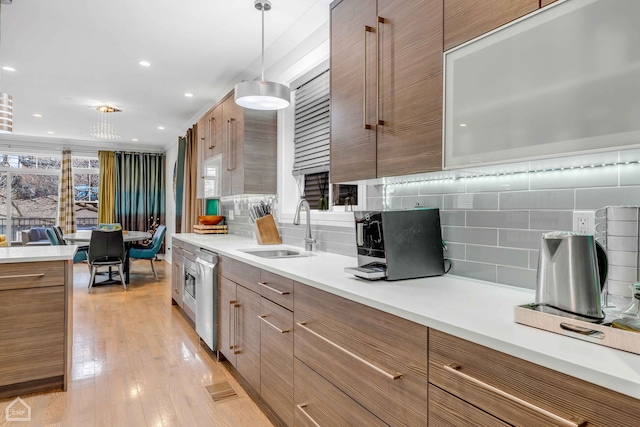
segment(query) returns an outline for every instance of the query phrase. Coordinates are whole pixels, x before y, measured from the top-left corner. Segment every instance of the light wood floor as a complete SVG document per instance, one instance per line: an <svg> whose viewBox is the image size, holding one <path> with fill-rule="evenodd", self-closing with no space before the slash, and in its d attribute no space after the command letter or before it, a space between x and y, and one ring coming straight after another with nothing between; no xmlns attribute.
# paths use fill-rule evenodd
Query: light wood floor
<svg viewBox="0 0 640 427"><path fill-rule="evenodd" d="M170 305L170 264L163 262L156 262L160 281L154 282L148 261L137 261L133 264L130 288L125 292L121 286L96 287L91 295L86 288L89 277L87 265L77 264L74 268L74 324L72 376L68 392L58 391L21 396L32 408L32 422L5 422L5 409L13 399L0 399L0 426L137 426L220 426L272 426L270 422L227 371L221 363L217 362L199 346L198 337L176 307ZM214 402L204 387L225 380L231 383L239 396L228 400Z"/></svg>

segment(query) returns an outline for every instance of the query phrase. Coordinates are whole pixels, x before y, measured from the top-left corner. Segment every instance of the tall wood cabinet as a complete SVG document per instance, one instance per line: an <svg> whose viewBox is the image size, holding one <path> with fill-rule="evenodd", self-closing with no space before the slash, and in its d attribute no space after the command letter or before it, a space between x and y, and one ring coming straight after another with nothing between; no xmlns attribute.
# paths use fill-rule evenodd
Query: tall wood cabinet
<svg viewBox="0 0 640 427"><path fill-rule="evenodd" d="M336 0L331 5L331 182L341 182L440 170L442 166L442 36L443 7L441 0Z"/></svg>
<svg viewBox="0 0 640 427"><path fill-rule="evenodd" d="M232 92L222 101L221 140L223 157L222 196L245 194L267 194L276 192L277 180L277 125L276 112L247 109L241 107L236 104Z"/></svg>

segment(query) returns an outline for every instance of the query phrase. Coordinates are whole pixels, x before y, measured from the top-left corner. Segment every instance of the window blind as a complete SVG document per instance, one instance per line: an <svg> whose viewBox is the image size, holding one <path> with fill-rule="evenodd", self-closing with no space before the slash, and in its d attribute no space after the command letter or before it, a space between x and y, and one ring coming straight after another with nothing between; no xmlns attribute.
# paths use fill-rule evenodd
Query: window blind
<svg viewBox="0 0 640 427"><path fill-rule="evenodd" d="M295 122L294 145L294 158L293 175L309 174L329 171L330 151L329 143L330 139L329 69L301 86L295 92Z"/></svg>

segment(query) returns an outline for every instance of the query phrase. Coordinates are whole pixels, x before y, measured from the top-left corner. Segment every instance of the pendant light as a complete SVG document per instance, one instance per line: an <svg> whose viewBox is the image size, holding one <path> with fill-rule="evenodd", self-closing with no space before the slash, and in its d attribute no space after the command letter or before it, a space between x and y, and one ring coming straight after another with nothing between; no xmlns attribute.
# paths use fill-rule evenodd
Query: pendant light
<svg viewBox="0 0 640 427"><path fill-rule="evenodd" d="M13 127L13 105L12 96L6 93L0 91L0 133L12 133ZM1 4L6 2L3 0L0 4L0 51L1 49ZM0 62L0 74L1 72L1 60Z"/></svg>
<svg viewBox="0 0 640 427"><path fill-rule="evenodd" d="M239 105L245 108L260 110L276 110L288 107L290 103L290 91L289 87L275 82L265 81L264 74L264 13L272 8L269 0L255 0L254 4L255 8L261 11L262 17L262 36L261 81L244 81L235 85L235 102Z"/></svg>

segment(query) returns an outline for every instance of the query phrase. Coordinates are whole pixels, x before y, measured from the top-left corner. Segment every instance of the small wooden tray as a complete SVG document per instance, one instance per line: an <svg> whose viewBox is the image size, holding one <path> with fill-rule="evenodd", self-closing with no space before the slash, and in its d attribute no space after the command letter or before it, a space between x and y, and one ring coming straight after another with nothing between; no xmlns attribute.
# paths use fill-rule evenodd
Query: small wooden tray
<svg viewBox="0 0 640 427"><path fill-rule="evenodd" d="M535 310L536 304L528 304L514 307L514 319L518 323L556 333L589 342L625 351L637 354L640 354L640 333L628 331L621 329L611 327L611 323L596 324L570 318L542 312Z"/></svg>
<svg viewBox="0 0 640 427"><path fill-rule="evenodd" d="M282 244L282 240L277 227L274 220L273 216L269 214L261 218L257 219L254 225L254 229L257 240L259 244L263 245L278 244Z"/></svg>
<svg viewBox="0 0 640 427"><path fill-rule="evenodd" d="M228 225L205 225L197 224L193 226L194 230L194 233L199 234L228 234Z"/></svg>

